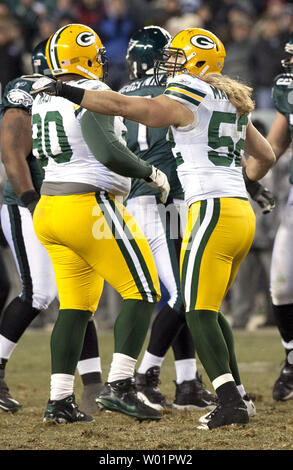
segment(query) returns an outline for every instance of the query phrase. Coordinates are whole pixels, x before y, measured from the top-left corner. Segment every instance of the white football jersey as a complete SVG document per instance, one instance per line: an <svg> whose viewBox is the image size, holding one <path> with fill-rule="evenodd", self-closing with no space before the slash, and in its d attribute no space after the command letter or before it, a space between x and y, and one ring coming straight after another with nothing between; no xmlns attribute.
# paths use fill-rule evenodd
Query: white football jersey
<svg viewBox="0 0 293 470"><path fill-rule="evenodd" d="M227 197L240 197L247 198L247 193L242 174L241 158L243 154L248 120L248 116L239 116L235 108L230 102L227 95L220 90L193 76L186 74L181 74L169 79L164 94L190 108L194 116L194 121L191 125L179 128L171 127L174 141L173 152L178 164L177 172L185 194L185 199L188 206L194 202L208 198Z"/></svg>
<svg viewBox="0 0 293 470"><path fill-rule="evenodd" d="M81 118L86 110L64 98L44 94L36 96L32 108L33 142L33 154L40 159L45 171L44 182L67 182L84 183L95 186L112 194L127 197L131 186L131 179L117 174L110 170L96 159L83 139L81 128ZM98 80L91 80L84 79L77 81L71 81L67 84L88 89L110 90L108 86ZM115 117L114 122L115 133L118 139L126 145L124 138L127 130L121 117Z"/></svg>

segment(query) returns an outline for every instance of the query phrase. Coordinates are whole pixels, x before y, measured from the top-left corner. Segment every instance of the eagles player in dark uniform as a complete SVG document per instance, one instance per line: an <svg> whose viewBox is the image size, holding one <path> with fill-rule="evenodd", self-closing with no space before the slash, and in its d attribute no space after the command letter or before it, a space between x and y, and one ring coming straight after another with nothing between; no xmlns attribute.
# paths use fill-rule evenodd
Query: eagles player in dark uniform
<svg viewBox="0 0 293 470"><path fill-rule="evenodd" d="M1 214L1 221L4 234L14 256L22 284L22 291L20 295L13 299L3 312L1 316L0 331L0 409L14 413L22 406L11 395L5 380L5 368L12 353L22 335L41 310L46 309L58 295L52 263L47 252L35 235L32 220L32 214L39 199L39 192L43 177L42 170L32 153L32 130L30 113L33 100L30 94L31 86L41 74L50 75L50 71L47 65L45 54L46 41L42 41L35 49L32 56L33 75L19 77L9 82L4 91L1 108L1 155L8 179L4 188L3 203ZM85 337L84 344L78 367L84 387L81 408L86 413L98 410L95 401L96 394L101 387L101 371L97 337L94 321L89 321Z"/></svg>
<svg viewBox="0 0 293 470"><path fill-rule="evenodd" d="M213 409L215 405L214 396L204 388L196 367L195 352L192 338L185 317L185 312L180 293L179 266L179 258L181 242L181 235L184 230L184 220L186 213L183 190L177 176L176 168L180 161L180 155L175 159L172 153L172 136L167 128L149 128L133 121L125 120L127 131L127 145L136 155L162 170L167 175L170 185L169 197L164 207L160 202L158 191L152 190L143 180L133 179L130 193L127 200L127 207L139 223L145 234L153 253L160 280L167 290L169 298L167 303L158 313L152 325L150 341L136 375L136 382L139 397L149 405L160 410L168 404L158 388L160 368L168 349L172 345L175 360L176 378L176 390L173 408ZM168 43L171 37L167 31L157 26L148 26L137 31L130 40L126 57L131 82L119 91L128 96L148 96L153 97L162 94L165 88L166 76L161 75L159 87L155 82L154 71L154 63L161 55L163 47Z"/></svg>
<svg viewBox="0 0 293 470"><path fill-rule="evenodd" d="M276 323L280 333L281 341L285 351L285 363L273 387L273 399L277 401L285 401L293 398L293 248L292 244L293 228L293 185L290 189L288 200L275 238L272 257L271 268L271 291L273 307ZM277 159L281 157L292 142L293 136L293 32L291 33L289 41L285 46L285 50L289 55L288 59L282 60L282 64L285 68L287 72L277 76L274 81L272 93L275 107L277 111L275 119L268 134L267 139L270 143L275 153ZM291 167L289 181L293 184L293 166L291 161Z"/></svg>

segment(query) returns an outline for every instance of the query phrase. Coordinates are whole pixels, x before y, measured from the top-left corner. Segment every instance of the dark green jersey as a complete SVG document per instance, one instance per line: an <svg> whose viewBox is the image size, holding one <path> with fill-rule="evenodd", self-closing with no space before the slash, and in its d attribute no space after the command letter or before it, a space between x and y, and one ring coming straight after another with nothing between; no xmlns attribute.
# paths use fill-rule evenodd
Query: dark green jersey
<svg viewBox="0 0 293 470"><path fill-rule="evenodd" d="M284 73L277 76L274 81L272 93L273 100L275 107L279 112L285 116L290 130L291 140L293 140L293 74L289 73ZM289 180L292 185L293 183L293 160L291 157L290 172L290 176Z"/></svg>
<svg viewBox="0 0 293 470"><path fill-rule="evenodd" d="M169 140L168 128L151 128L133 121L125 120L125 124L127 128L127 145L133 153L150 164L160 169L167 175L170 186L170 192L169 196L172 198L184 199L183 191L177 175L176 166L176 161L172 153L172 144ZM136 80L123 87L120 92L129 96L135 96L154 97L163 93L166 87L156 85L154 77L150 77ZM144 195L160 195L159 191L154 190L147 185L143 179L133 179L130 193L128 199Z"/></svg>
<svg viewBox="0 0 293 470"><path fill-rule="evenodd" d="M1 121L6 110L10 108L18 108L23 109L30 114L33 101L30 91L33 83L39 77L27 76L22 76L10 81L6 86L4 91L0 108L0 121ZM43 178L43 173L37 160L31 153L27 158L27 160L30 170L34 187L39 194ZM8 179L4 187L3 196L3 204L16 204L22 206L24 205L17 196L11 186L11 185Z"/></svg>

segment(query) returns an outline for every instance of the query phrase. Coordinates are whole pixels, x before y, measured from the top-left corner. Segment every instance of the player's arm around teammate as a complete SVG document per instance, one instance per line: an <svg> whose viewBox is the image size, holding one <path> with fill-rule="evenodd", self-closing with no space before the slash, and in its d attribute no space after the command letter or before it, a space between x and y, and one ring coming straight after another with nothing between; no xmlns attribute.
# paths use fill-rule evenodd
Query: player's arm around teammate
<svg viewBox="0 0 293 470"><path fill-rule="evenodd" d="M126 96L114 91L102 91L78 89L78 91L67 85L59 84L59 90L55 82L51 82L46 85L46 80L43 91L54 95L63 96L89 110L100 114L122 116L127 119L135 121L150 127L158 128L162 127L173 126L176 128L183 128L193 124L194 120L194 116L191 110L185 105L179 102L173 100L164 94L154 98ZM247 153L251 155L246 164L246 172L248 177L253 181L261 179L275 162L275 156L269 143L258 131L253 125L251 121L249 123L245 143ZM35 91L42 92L42 81L37 84Z"/></svg>
<svg viewBox="0 0 293 470"><path fill-rule="evenodd" d="M108 115L118 114L151 127L172 127L177 153L181 154L182 164L176 169L185 192L185 199L189 207L188 220L181 251L181 289L186 309L186 317L200 359L219 398L219 405L206 420L202 428L209 429L236 423L247 423L249 419L249 409L242 399L246 394L240 378L233 342L232 330L223 315L219 312L220 306L237 273L238 268L250 248L254 235L255 217L248 200L241 167L241 160L245 148L250 155L246 164L246 174L251 182L261 178L275 162L275 156L271 147L253 126L248 117L254 106L251 97L251 89L220 74L225 56L224 46L216 36L205 30L191 28L180 32L172 40L158 69L169 72L168 84L163 96L152 98L129 97L110 91L74 90L57 82L39 82L37 90L62 96L92 111Z"/></svg>

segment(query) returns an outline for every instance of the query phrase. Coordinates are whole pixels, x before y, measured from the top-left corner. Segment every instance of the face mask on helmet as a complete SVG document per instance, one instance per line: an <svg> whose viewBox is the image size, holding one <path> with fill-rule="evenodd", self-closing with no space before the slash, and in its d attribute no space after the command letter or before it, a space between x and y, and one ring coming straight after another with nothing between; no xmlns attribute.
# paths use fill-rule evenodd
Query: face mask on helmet
<svg viewBox="0 0 293 470"><path fill-rule="evenodd" d="M137 31L130 39L126 55L126 59L128 66L130 79L132 80L154 74L154 69L155 61L161 58L164 46L170 41L171 37L169 33L163 28L156 26L148 26Z"/></svg>
<svg viewBox="0 0 293 470"><path fill-rule="evenodd" d="M46 48L46 56L50 67L52 71L53 76L58 76L68 74L75 74L90 79L96 79L105 80L107 72L107 62L106 52L98 35L92 29L87 26L79 24L70 24L61 28L49 38Z"/></svg>
<svg viewBox="0 0 293 470"><path fill-rule="evenodd" d="M186 72L199 76L203 76L209 73L220 73L223 67L226 54L224 46L217 36L206 30L198 28L182 30L175 36L170 43L164 49L162 60L160 60L156 63L155 72L156 76L160 73L167 73L170 77L178 73Z"/></svg>
<svg viewBox="0 0 293 470"><path fill-rule="evenodd" d="M285 45L284 49L289 55L290 56L285 59L281 60L281 63L284 68L285 68L286 72L292 73L293 71L293 64L290 64L291 58L293 54L293 33L291 33L289 38L289 42Z"/></svg>

